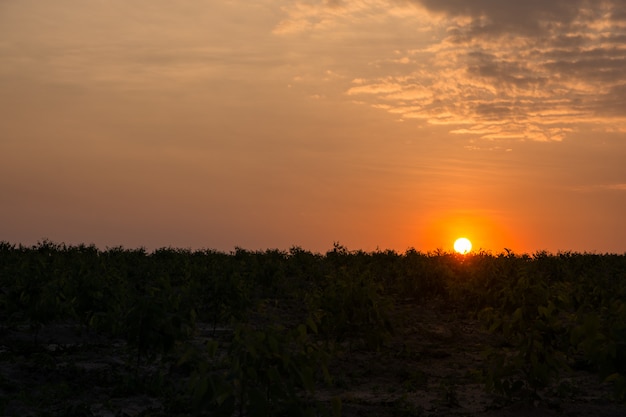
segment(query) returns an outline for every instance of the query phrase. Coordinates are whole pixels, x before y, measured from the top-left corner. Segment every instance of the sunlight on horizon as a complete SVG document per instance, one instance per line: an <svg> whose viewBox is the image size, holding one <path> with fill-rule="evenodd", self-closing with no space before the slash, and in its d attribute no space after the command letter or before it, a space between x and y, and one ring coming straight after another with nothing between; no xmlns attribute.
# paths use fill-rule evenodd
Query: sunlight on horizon
<svg viewBox="0 0 626 417"><path fill-rule="evenodd" d="M362 0L358 1L292 0L228 1L106 0L0 1L0 159L0 218L9 219L0 229L1 238L26 244L47 237L58 242L155 247L170 246L229 250L234 247L327 250L335 240L352 248L447 250L460 235L470 236L475 251L587 250L624 252L626 229L623 213L626 202L626 65L626 20L622 0L553 2L426 0Z"/></svg>

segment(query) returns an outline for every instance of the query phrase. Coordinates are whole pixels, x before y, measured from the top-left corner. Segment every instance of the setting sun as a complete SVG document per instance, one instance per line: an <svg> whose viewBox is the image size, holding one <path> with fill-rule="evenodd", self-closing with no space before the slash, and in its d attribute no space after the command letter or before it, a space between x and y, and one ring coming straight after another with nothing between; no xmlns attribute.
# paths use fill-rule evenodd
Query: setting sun
<svg viewBox="0 0 626 417"><path fill-rule="evenodd" d="M459 253L462 254L466 254L470 252L472 248L472 245L470 241L466 238L460 238L455 241L454 246L454 250Z"/></svg>
<svg viewBox="0 0 626 417"><path fill-rule="evenodd" d="M452 245L460 236L471 239L470 253L516 251L624 253L626 189L626 105L625 71L626 0L582 1L489 1L429 0L323 1L287 0L149 1L106 0L0 1L0 217L0 240L30 246L44 238L58 243L154 249L172 247L230 252L236 248L289 251L293 247L324 254L336 242L352 250L383 250L457 253Z"/></svg>

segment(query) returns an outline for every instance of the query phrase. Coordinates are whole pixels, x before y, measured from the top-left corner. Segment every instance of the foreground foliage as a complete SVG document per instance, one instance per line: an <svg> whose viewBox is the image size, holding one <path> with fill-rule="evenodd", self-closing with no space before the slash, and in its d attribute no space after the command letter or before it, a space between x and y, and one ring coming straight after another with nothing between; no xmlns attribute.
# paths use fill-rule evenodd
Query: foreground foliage
<svg viewBox="0 0 626 417"><path fill-rule="evenodd" d="M275 250L254 252L240 249L228 254L209 250L195 251L165 248L151 252L113 248L102 251L93 246L70 246L44 241L28 248L0 241L0 319L4 329L30 327L36 347L40 329L52 323L72 321L84 329L125 341L128 363L139 379L146 365L157 366L158 393L174 396L173 402L191 414L232 416L341 415L339 399L317 400L319 388L337 383L329 364L337 357L356 351L380 351L404 323L392 317L393 306L406 303L418 308L429 300L442 300L460 316L479 317L500 344L485 347L486 357L482 371L483 386L509 400L540 400L546 389L568 389L563 374L574 367L595 372L599 381L612 384L617 401L626 399L626 255L568 253L517 255L509 251L495 255L483 252L466 255L434 253L379 251L371 253L349 250L338 244L323 256L296 247L287 252ZM173 359L187 380L187 389L175 390L165 384L159 365ZM209 326L211 338L202 347L190 343L200 323Z"/></svg>

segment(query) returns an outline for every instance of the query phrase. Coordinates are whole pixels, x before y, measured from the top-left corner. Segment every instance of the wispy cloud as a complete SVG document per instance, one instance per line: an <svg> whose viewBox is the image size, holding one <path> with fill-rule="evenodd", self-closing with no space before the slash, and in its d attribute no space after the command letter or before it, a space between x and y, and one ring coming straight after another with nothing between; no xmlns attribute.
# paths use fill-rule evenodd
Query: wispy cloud
<svg viewBox="0 0 626 417"><path fill-rule="evenodd" d="M285 17L274 29L274 34L292 34L312 31L335 30L349 26L353 27L363 21L382 20L392 17L405 17L409 15L413 17L419 16L418 12L414 7L391 0L326 0L318 1L304 0L283 6ZM341 31L342 35L349 35L349 33Z"/></svg>
<svg viewBox="0 0 626 417"><path fill-rule="evenodd" d="M626 192L626 183L615 183L611 184L601 184L589 185L573 187L572 189L573 191L584 192L611 191Z"/></svg>
<svg viewBox="0 0 626 417"><path fill-rule="evenodd" d="M249 79L251 70L257 79L268 75L270 69L283 63L281 51L276 48L271 33L273 12L263 1L247 5L243 14L239 2L215 2L187 1L176 4L162 0L129 2L117 1L88 3L77 0L59 0L53 4L29 1L1 3L0 13L0 76L28 76L39 81L111 89L136 90L177 89L209 80Z"/></svg>
<svg viewBox="0 0 626 417"><path fill-rule="evenodd" d="M344 91L352 98L396 114L405 119L418 119L431 124L450 125L452 133L477 135L487 139L511 138L539 141L559 141L582 125L598 125L614 131L626 131L626 2L622 0L595 1L581 0L558 0L547 2L509 0L505 1L419 0L404 1L382 0L347 0L342 2L300 3L295 8L285 9L287 17L276 29L277 33L300 31L323 31L342 26L342 33L349 33L348 25L363 27L364 23L388 19L389 30L393 30L393 22L410 21L431 39L428 44L401 49L389 43L367 70L351 74L355 82Z"/></svg>

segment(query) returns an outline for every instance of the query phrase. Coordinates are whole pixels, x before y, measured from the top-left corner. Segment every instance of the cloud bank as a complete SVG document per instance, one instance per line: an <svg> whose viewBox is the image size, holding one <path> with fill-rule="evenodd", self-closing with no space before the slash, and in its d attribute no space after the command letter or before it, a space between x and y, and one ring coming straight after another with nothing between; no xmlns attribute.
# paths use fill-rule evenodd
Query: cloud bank
<svg viewBox="0 0 626 417"><path fill-rule="evenodd" d="M570 132L582 127L611 131L626 132L626 1L557 0L548 2L537 0L480 0L468 2L463 0L356 0L301 4L285 9L288 17L278 25L275 32L283 35L310 31L327 32L333 35L348 32L348 27L361 27L385 21L391 32L395 22L414 22L415 47L398 48L390 42L385 50L378 48L380 57L368 70L351 74L354 83L344 91L354 99L396 114L399 119L418 119L430 124L448 125L453 133L478 135L483 138L546 141L560 141Z"/></svg>

